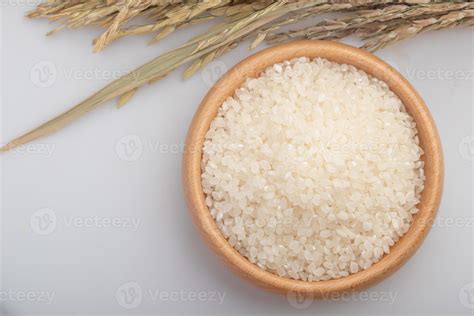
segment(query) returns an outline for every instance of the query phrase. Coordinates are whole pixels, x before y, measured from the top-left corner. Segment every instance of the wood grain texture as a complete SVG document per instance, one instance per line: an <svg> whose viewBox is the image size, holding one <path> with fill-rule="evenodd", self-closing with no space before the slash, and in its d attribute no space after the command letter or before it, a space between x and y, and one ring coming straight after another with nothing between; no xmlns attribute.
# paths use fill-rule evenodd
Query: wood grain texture
<svg viewBox="0 0 474 316"><path fill-rule="evenodd" d="M261 51L241 62L227 72L210 90L203 100L195 115L188 132L183 159L183 182L187 203L194 221L205 240L219 257L231 268L240 275L255 284L268 290L283 294L296 293L317 298L326 298L331 295L363 289L385 278L402 266L418 249L433 224L442 194L444 169L442 152L439 135L432 117L425 103L409 82L390 66L372 54L350 46L330 41L297 41L286 44L278 45ZM409 230L391 249L390 253L384 256L382 260L367 269L340 279L315 282L299 281L281 277L261 269L242 256L228 243L219 230L206 205L201 183L201 167L202 147L205 135L224 100L232 94L249 77L256 77L266 68L276 63L302 56L313 58L320 57L339 63L350 64L387 83L392 91L401 99L410 115L414 118L417 125L421 146L425 153L422 158L425 163L425 171L426 179L419 206L420 211L414 216L414 220Z"/></svg>

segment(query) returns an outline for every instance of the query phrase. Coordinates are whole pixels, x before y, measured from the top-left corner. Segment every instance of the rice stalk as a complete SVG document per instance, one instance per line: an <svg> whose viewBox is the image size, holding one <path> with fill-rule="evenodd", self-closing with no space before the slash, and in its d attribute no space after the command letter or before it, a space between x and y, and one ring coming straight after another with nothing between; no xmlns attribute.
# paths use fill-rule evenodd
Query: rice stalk
<svg viewBox="0 0 474 316"><path fill-rule="evenodd" d="M369 10L363 10L355 12L355 16L347 16L333 20L325 20L313 26L308 27L301 30L285 32L274 34L268 34L267 39L269 44L284 42L291 39L323 39L333 37L341 38L340 33L349 35L356 32L361 28L367 27L371 24L380 24L389 23L393 20L402 20L406 21L420 16L431 15L441 15L447 12L452 11L468 10L474 8L474 3L436 3L431 5L421 4L412 6L404 5L394 5L379 9Z"/></svg>
<svg viewBox="0 0 474 316"><path fill-rule="evenodd" d="M469 26L474 24L473 2L452 1L409 0L405 1L385 0L336 1L314 0L259 0L255 1L235 0L182 1L172 0L67 0L45 2L29 13L30 17L45 18L60 24L48 34L53 34L61 29L94 26L105 28L104 33L94 41L94 51L100 51L115 40L126 36L153 33L153 43L183 27L210 20L220 21L206 32L191 39L182 46L161 55L109 84L69 110L3 146L0 151L5 151L56 131L107 101L118 97L118 107L122 106L131 99L141 85L158 81L183 64L192 63L183 74L185 78L189 77L212 61L235 47L244 40L251 39L250 48L254 48L262 42L273 43L299 38L338 39L354 34L365 40L364 49L375 50L423 32L456 26ZM283 26L298 22L306 18L327 12L345 12L345 16L337 19L324 21L309 27L288 32L275 33ZM134 19L142 17L148 19L145 24L133 24Z"/></svg>
<svg viewBox="0 0 474 316"><path fill-rule="evenodd" d="M376 36L368 40L361 48L372 51L385 47L396 42L413 36L420 33L432 30L437 30L445 28L464 25L464 26L473 25L474 21L474 10L466 10L462 11L450 12L439 17L415 20L411 21L407 24L403 24L389 31Z"/></svg>
<svg viewBox="0 0 474 316"><path fill-rule="evenodd" d="M179 48L162 55L124 76L112 82L82 102L72 108L33 130L13 140L1 148L0 152L7 151L17 146L54 132L65 126L101 104L116 97L123 95L140 86L157 78L161 78L184 63L194 60L198 58L238 39L248 33L268 23L284 14L284 11L278 11L277 9L282 7L287 1L278 1L262 10L256 12L244 20L232 24L225 31L226 37L219 41L214 40L222 37L219 35L211 35L207 41L187 44Z"/></svg>
<svg viewBox="0 0 474 316"><path fill-rule="evenodd" d="M185 24L190 23L195 18L210 9L230 3L230 0L208 0L200 3L174 7L172 9L165 12L164 17L153 24L142 26L137 26L118 31L118 28L113 28L113 25L95 43L94 47L94 51L100 51L111 42L116 39L131 35L135 35L160 31L150 43L155 43L166 36L170 34L178 28ZM112 32L109 36L104 38L104 35L109 32ZM118 25L123 24L119 19Z"/></svg>

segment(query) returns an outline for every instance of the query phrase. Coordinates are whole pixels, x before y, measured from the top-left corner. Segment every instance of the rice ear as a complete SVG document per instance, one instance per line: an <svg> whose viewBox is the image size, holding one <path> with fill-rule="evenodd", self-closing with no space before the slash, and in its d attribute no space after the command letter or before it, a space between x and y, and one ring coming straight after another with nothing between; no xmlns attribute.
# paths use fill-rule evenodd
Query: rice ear
<svg viewBox="0 0 474 316"><path fill-rule="evenodd" d="M242 0L217 0L190 2L179 0L165 0L161 1L135 0L120 2L109 0L76 0L74 1L48 1L39 5L26 16L33 18L45 18L60 24L48 34L53 34L64 28L75 28L89 26L97 26L107 29L100 37L94 40L94 51L100 51L115 40L126 36L153 33L156 40L174 33L177 29L197 23L223 17L228 18L204 33L191 39L187 43L171 52L160 56L132 72L135 78L125 76L111 83L73 108L0 148L2 152L58 130L101 104L116 97L120 97L119 105L123 105L141 85L159 80L181 65L189 62L193 63L183 75L189 77L209 62L233 48L244 40L254 39L249 48L253 48L263 41L272 44L298 38L339 39L354 34L360 36L365 42L362 48L372 51L422 32L456 26L473 26L474 2L441 2L422 0L414 0L399 2L388 0L368 0L353 2L333 2L322 0L259 0L250 2ZM303 29L277 33L281 27L325 12L345 12L344 16L334 20L324 21ZM140 17L150 19L144 24L132 24Z"/></svg>

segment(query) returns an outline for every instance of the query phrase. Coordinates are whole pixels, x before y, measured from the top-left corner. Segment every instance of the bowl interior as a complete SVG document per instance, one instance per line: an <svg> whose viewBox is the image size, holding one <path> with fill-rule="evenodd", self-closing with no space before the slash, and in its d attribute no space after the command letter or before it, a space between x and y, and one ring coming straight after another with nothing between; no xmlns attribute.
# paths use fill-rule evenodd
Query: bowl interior
<svg viewBox="0 0 474 316"><path fill-rule="evenodd" d="M350 46L334 42L324 41L298 41L287 44L278 45L264 50L242 61L226 73L210 90L202 102L193 119L186 141L186 148L183 160L183 181L187 202L195 223L211 248L236 272L256 284L269 290L282 293L296 292L321 298L331 294L361 289L381 280L399 268L417 249L430 229L440 202L443 182L443 160L439 136L434 122L429 111L421 98L409 82L390 66L372 54ZM343 278L325 281L311 282L283 278L259 268L238 253L227 241L220 232L205 203L205 199L201 184L201 168L202 148L205 135L219 108L227 97L232 96L234 92L247 78L256 77L266 68L276 63L302 56L312 58L321 57L337 63L352 65L385 82L404 104L407 111L416 122L421 146L425 153L422 157L425 163L425 188L421 195L420 210L415 216L409 231L402 237L380 261L369 268Z"/></svg>

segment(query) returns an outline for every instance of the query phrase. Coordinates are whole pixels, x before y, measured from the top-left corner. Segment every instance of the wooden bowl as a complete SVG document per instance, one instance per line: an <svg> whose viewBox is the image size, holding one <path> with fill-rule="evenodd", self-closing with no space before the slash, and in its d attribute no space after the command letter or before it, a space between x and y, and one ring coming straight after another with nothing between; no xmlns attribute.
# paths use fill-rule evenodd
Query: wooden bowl
<svg viewBox="0 0 474 316"><path fill-rule="evenodd" d="M231 268L241 276L268 290L284 294L295 293L302 295L323 298L365 288L383 279L401 267L415 252L421 244L431 227L440 202L443 184L443 158L439 135L431 115L423 100L407 80L389 65L370 53L347 45L328 41L296 41L288 44L278 45L261 51L247 58L228 71L210 90L203 100L195 115L188 132L183 160L183 181L187 203L195 223L204 238L217 255ZM233 95L235 90L249 77L257 77L266 68L276 63L302 56L311 58L321 57L337 63L350 64L387 83L390 88L401 100L410 114L416 122L421 146L425 153L422 158L425 163L425 188L422 194L418 212L415 216L409 231L402 237L380 261L369 268L343 278L324 281L311 282L284 278L259 268L237 252L227 241L219 230L206 205L201 183L201 170L202 148L205 136L218 109L226 98Z"/></svg>

